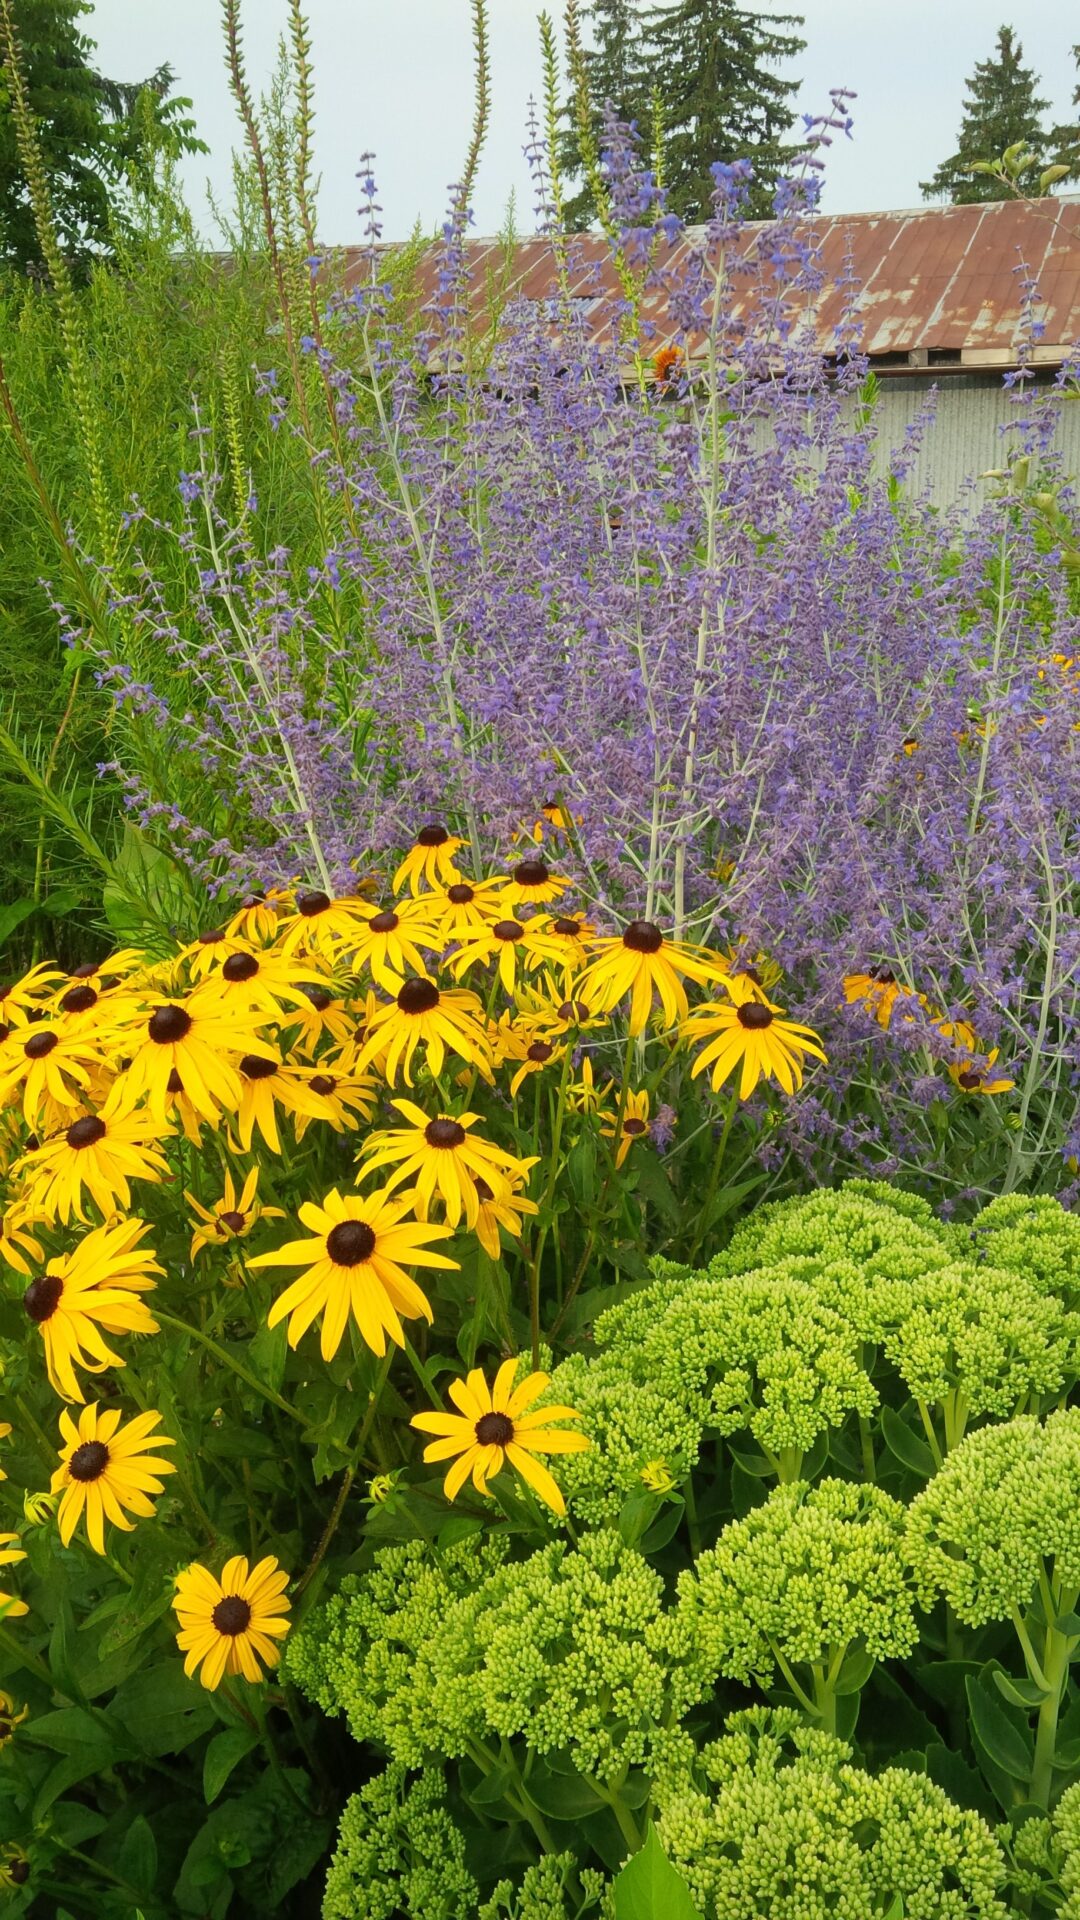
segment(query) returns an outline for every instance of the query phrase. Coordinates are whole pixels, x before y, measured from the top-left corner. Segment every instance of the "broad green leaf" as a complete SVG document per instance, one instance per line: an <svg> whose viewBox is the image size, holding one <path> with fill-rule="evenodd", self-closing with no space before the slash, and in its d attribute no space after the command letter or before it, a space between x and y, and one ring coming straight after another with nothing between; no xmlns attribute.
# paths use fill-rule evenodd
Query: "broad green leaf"
<svg viewBox="0 0 1080 1920"><path fill-rule="evenodd" d="M1027 1713L1041 1706L1045 1696L1044 1691L1029 1679L1017 1680L1000 1670L995 1670L993 1674L994 1683L1003 1698Z"/></svg>
<svg viewBox="0 0 1080 1920"><path fill-rule="evenodd" d="M527 1785L528 1796L541 1812L555 1819L575 1820L598 1810L604 1803L603 1797L589 1781L579 1773L563 1773L554 1771L541 1762L534 1766L530 1773Z"/></svg>
<svg viewBox="0 0 1080 1920"><path fill-rule="evenodd" d="M1033 1752L1032 1743L1010 1715L1002 1701L983 1684L986 1674L985 1668L981 1675L968 1677L966 1688L973 1731L978 1744L992 1764L1015 1780L1028 1781L1031 1775Z"/></svg>
<svg viewBox="0 0 1080 1920"><path fill-rule="evenodd" d="M152 1893L157 1871L157 1848L153 1833L145 1816L137 1814L128 1827L118 1857L118 1869L124 1879L144 1893Z"/></svg>
<svg viewBox="0 0 1080 1920"><path fill-rule="evenodd" d="M894 1409L887 1405L882 1408L881 1417L882 1435L889 1450L900 1463L923 1479L930 1479L935 1469L933 1456L927 1443L913 1431Z"/></svg>
<svg viewBox="0 0 1080 1920"><path fill-rule="evenodd" d="M22 922L28 918L37 908L39 903L31 897L24 897L0 909L0 944L6 941Z"/></svg>
<svg viewBox="0 0 1080 1920"><path fill-rule="evenodd" d="M655 1828L651 1826L641 1849L628 1860L616 1878L614 1889L615 1920L701 1920L684 1878L667 1859Z"/></svg>
<svg viewBox="0 0 1080 1920"><path fill-rule="evenodd" d="M205 1802L208 1806L217 1798L235 1767L259 1742L258 1733L245 1727L231 1727L214 1736L209 1743L204 1756L203 1771L203 1789Z"/></svg>

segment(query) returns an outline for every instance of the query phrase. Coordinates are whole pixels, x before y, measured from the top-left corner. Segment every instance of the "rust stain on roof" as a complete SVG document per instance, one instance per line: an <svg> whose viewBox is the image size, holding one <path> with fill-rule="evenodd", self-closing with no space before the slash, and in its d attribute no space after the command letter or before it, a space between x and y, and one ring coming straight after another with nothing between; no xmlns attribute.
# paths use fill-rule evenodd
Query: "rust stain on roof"
<svg viewBox="0 0 1080 1920"><path fill-rule="evenodd" d="M963 366L1002 366L1016 360L1021 329L1022 278L1032 277L1039 288L1038 316L1046 328L1036 356L1041 363L1058 363L1080 337L1080 196L968 206L922 208L910 211L815 217L809 224L818 241L825 282L813 318L821 353L833 351L845 296L837 281L851 273L857 283L863 351L871 357L945 352ZM543 304L557 289L552 241L540 237L518 241L510 255L498 240L472 239L466 241L473 311L480 325L494 284L507 296ZM608 335L620 290L607 242L593 233L572 237L570 288L594 338ZM704 229L689 229L672 248L661 241L657 259L666 279L677 279L681 255L705 245ZM437 292L437 256L433 246L420 262L420 293L425 301ZM665 335L666 303L663 293L650 294L643 305L661 343ZM748 223L739 233L738 249L750 251L768 229L764 223ZM736 318L749 318L756 293L749 277L735 299ZM349 251L346 267L360 277L362 255Z"/></svg>

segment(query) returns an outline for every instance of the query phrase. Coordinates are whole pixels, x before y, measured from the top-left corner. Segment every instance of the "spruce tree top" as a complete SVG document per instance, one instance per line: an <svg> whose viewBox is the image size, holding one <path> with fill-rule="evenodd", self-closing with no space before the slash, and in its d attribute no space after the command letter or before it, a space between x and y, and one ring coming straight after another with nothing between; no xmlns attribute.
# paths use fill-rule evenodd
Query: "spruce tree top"
<svg viewBox="0 0 1080 1920"><path fill-rule="evenodd" d="M967 94L956 152L940 164L930 180L919 183L925 199L943 198L955 204L987 203L1001 198L1001 184L984 175L972 174L969 170L974 162L996 160L1016 143L1023 142L1038 154L1046 149L1047 137L1041 118L1049 103L1036 95L1037 78L1033 70L1022 66L1022 46L1008 25L998 30L996 51L993 57L977 63L974 74L966 81Z"/></svg>

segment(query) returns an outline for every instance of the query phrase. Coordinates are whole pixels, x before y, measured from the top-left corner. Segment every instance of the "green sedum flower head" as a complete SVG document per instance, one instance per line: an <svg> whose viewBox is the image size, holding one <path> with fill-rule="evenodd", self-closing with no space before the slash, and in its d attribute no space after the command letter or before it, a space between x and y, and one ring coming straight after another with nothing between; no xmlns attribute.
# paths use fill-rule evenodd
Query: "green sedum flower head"
<svg viewBox="0 0 1080 1920"><path fill-rule="evenodd" d="M826 1479L811 1488L802 1482L775 1488L763 1504L726 1528L715 1546L679 1577L678 1608L701 1665L709 1679L718 1674L768 1685L780 1664L817 1666L824 1676L838 1677L845 1652L857 1642L873 1659L906 1655L918 1643L914 1593L904 1554L905 1510L880 1488Z"/></svg>
<svg viewBox="0 0 1080 1920"><path fill-rule="evenodd" d="M978 1815L957 1806L927 1777L893 1767L873 1777L851 1764L850 1750L840 1741L802 1725L795 1714L754 1710L732 1717L727 1735L702 1751L697 1768L658 1781L659 1833L668 1856L686 1877L703 1920L865 1920L888 1911L899 1895L905 1920L1004 1920L1006 1909L997 1893L1004 1874L1004 1858L990 1829Z"/></svg>
<svg viewBox="0 0 1080 1920"><path fill-rule="evenodd" d="M1070 1306L1080 1306L1080 1215L1065 1209L1050 1196L1026 1196L1015 1193L994 1200L980 1212L973 1224L952 1229L964 1250L995 1265L1023 1274L1039 1287L1059 1291Z"/></svg>
<svg viewBox="0 0 1080 1920"><path fill-rule="evenodd" d="M909 1510L908 1550L924 1605L942 1592L960 1620L973 1627L1027 1609L1041 1574L1049 1572L1062 1590L1080 1589L1080 1408L1054 1412L1044 1423L1029 1415L974 1431L955 1449Z"/></svg>
<svg viewBox="0 0 1080 1920"><path fill-rule="evenodd" d="M328 1872L322 1910L323 1920L395 1920L403 1912L413 1920L458 1920L475 1911L479 1891L465 1864L464 1838L446 1809L446 1786L440 1769L428 1768L409 1783L404 1766L396 1762L374 1778L347 1802L340 1822L338 1844Z"/></svg>
<svg viewBox="0 0 1080 1920"><path fill-rule="evenodd" d="M1006 1418L1060 1390L1070 1372L1080 1330L1080 1319L1026 1274L1010 1268L968 1262L926 1272L911 1286L905 1308L884 1338L884 1351L915 1399L932 1405L951 1401L958 1439L968 1418L989 1414Z"/></svg>

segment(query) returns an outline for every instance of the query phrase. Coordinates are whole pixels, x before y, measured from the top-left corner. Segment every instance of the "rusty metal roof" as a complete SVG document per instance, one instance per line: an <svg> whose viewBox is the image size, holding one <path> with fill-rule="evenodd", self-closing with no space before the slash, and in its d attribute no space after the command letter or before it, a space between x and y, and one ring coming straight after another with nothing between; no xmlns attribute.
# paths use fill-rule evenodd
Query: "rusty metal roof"
<svg viewBox="0 0 1080 1920"><path fill-rule="evenodd" d="M1058 365L1080 337L1080 195L1055 198L816 217L811 224L820 244L824 284L814 325L823 355L835 351L835 330L842 317L841 275L851 273L858 284L863 331L862 350L884 371L901 373L920 368L1004 368L1017 364L1021 322L1021 277L1031 277L1038 285L1043 338L1026 357L1035 364ZM490 309L493 293L545 303L555 291L553 249L548 238L519 240L510 252L500 239L467 240L472 308L479 326ZM596 338L607 332L620 289L607 243L596 234L575 235L571 292ZM674 246L661 249L664 277L677 277L680 253L703 244L703 229L688 229ZM421 298L434 295L437 267L434 247L422 257L419 274ZM666 331L662 296L644 303L661 344ZM764 228L759 222L741 228L739 246L752 247ZM748 310L755 297L750 280L736 299ZM360 255L349 253L346 266L359 270Z"/></svg>

